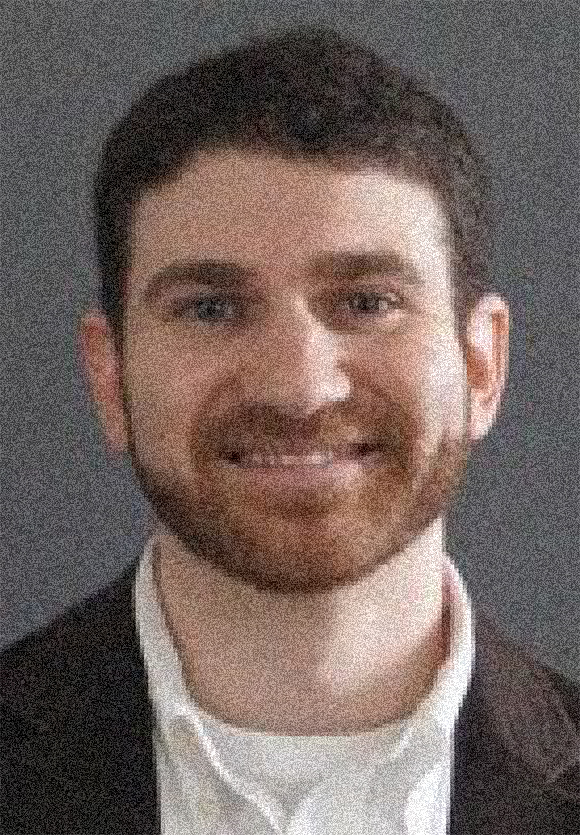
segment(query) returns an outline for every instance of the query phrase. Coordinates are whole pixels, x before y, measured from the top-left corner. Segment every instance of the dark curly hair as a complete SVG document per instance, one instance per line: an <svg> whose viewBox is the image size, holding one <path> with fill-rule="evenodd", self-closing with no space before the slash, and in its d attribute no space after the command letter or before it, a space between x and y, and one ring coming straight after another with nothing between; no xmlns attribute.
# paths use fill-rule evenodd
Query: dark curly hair
<svg viewBox="0 0 580 835"><path fill-rule="evenodd" d="M101 304L112 331L119 356L123 357L123 320L126 280L131 255L128 242L133 209L144 190L169 182L198 153L228 148L272 153L289 160L313 160L343 170L355 171L370 168L398 172L433 188L445 205L452 235L451 248L457 333L463 345L467 315L480 296L491 289L489 275L491 252L488 179L481 160L463 126L449 106L419 86L418 82L369 49L325 27L301 27L277 34L251 38L241 45L216 56L204 57L181 72L164 76L142 94L112 129L105 142L93 184L97 260L101 279Z"/></svg>

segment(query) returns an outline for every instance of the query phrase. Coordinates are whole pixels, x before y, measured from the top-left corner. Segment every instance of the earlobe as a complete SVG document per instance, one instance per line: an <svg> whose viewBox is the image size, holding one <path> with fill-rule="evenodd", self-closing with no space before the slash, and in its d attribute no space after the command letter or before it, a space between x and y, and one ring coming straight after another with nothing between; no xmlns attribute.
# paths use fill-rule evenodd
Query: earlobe
<svg viewBox="0 0 580 835"><path fill-rule="evenodd" d="M483 297L472 312L466 333L466 366L471 399L471 440L476 441L487 435L498 414L501 398L507 381L509 353L509 309L506 302L499 296L490 294Z"/></svg>

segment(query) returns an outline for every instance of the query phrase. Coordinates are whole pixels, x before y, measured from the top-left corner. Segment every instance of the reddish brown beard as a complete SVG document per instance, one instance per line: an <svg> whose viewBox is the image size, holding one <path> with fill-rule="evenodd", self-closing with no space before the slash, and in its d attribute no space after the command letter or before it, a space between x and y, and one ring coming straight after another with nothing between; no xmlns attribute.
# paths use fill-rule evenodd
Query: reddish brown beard
<svg viewBox="0 0 580 835"><path fill-rule="evenodd" d="M144 494L158 518L188 551L201 557L237 579L241 578L261 590L314 593L356 581L402 551L448 510L464 474L471 447L469 436L470 415L469 400L467 395L464 399L464 422L458 433L445 432L430 455L421 450L420 439L424 437L425 428L414 414L399 412L394 398L392 406L393 426L399 427L399 433L384 434L392 463L389 489L389 475L385 476L386 493L373 498L371 514L375 520L384 518L383 535L378 528L369 543L369 562L350 567L344 563L334 577L328 573L324 578L314 574L297 582L293 589L289 576L270 574L254 564L247 553L243 555L236 547L236 536L228 536L222 520L216 517L216 507L202 492L193 515L197 514L197 525L192 519L191 499L185 494L186 487L176 482L163 484L163 477L147 471L141 466L131 427L130 413L127 412L129 447L133 466ZM289 516L298 511L294 506Z"/></svg>

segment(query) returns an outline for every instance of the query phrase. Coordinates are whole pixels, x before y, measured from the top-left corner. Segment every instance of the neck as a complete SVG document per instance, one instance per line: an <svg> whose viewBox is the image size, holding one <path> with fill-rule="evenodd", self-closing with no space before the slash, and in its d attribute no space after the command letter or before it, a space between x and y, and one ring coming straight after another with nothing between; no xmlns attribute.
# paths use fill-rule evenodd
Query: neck
<svg viewBox="0 0 580 835"><path fill-rule="evenodd" d="M364 731L409 716L432 686L438 669L448 652L448 637L443 619L444 589L443 520L438 520L404 550L356 585L321 595L280 595L256 590L218 572L211 565L181 550L173 537L165 533L156 534L154 542L154 573L162 609L180 656L186 685L201 707L226 722L252 730L291 735L347 734Z"/></svg>

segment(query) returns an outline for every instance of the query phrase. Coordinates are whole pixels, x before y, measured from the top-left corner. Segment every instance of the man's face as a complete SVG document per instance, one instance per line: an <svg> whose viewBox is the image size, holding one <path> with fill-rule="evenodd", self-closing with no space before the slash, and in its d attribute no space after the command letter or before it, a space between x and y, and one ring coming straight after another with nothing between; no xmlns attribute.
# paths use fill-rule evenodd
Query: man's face
<svg viewBox="0 0 580 835"><path fill-rule="evenodd" d="M183 553L200 558L247 583L279 592L318 592L356 582L386 563L445 511L468 457L470 396L463 357L454 328L448 229L442 208L431 190L389 173L341 173L304 163L226 151L198 158L176 181L144 194L136 209L132 235L123 384L128 446L139 482L155 513ZM383 454L372 466L366 458L351 463L348 477L317 487L303 470L299 483L272 487L273 472L225 464L225 450L289 450L292 442L310 450L356 439L381 443ZM243 275L243 282L227 288L208 284L209 265L195 283L192 262L227 261L227 268L210 264L212 276ZM351 254L382 250L388 257L357 273ZM154 292L153 277L172 264L174 280Z"/></svg>

